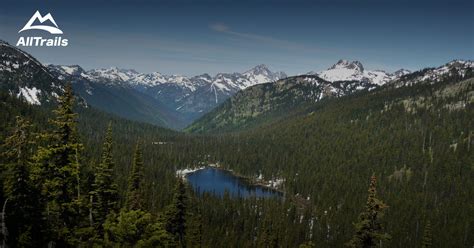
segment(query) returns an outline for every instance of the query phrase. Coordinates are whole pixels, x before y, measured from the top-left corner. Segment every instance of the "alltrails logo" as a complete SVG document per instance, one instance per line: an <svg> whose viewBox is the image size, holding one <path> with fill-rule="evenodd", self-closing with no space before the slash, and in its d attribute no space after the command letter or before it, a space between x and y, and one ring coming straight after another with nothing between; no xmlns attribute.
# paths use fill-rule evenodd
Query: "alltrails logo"
<svg viewBox="0 0 474 248"><path fill-rule="evenodd" d="M63 32L58 26L51 14L49 13L44 16L42 16L38 10L35 13L26 24L18 33L30 30L42 30L54 35L59 34L63 34ZM68 46L68 40L64 39L60 36L56 36L52 38L35 37L25 37L21 36L15 46L40 46L55 47ZM35 25L35 22L40 23Z"/></svg>

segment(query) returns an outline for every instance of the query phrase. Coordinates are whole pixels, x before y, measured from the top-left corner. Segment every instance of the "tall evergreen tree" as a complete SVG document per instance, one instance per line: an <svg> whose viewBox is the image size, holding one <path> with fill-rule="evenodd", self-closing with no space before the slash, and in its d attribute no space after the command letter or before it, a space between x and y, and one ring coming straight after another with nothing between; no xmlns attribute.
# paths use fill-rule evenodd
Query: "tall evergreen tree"
<svg viewBox="0 0 474 248"><path fill-rule="evenodd" d="M425 227L422 242L421 247L424 248L428 248L432 247L432 230L431 223L428 219L428 221Z"/></svg>
<svg viewBox="0 0 474 248"><path fill-rule="evenodd" d="M188 214L186 218L186 245L189 247L200 247L204 244L202 244L203 238L203 233L202 216L199 209L194 206L193 210L189 209L187 210Z"/></svg>
<svg viewBox="0 0 474 248"><path fill-rule="evenodd" d="M75 98L73 94L72 87L69 83L65 88L65 93L58 98L58 107L54 112L56 117L50 121L53 126L52 132L45 134L47 146L40 146L35 158L37 164L36 179L42 186L41 192L42 196L46 202L46 210L44 215L51 231L51 242L61 247L74 245L77 242L74 231L80 221L81 215L80 207L81 203L80 178L80 153L84 149L78 138L76 124L76 119L77 115L73 110Z"/></svg>
<svg viewBox="0 0 474 248"><path fill-rule="evenodd" d="M140 147L140 143L138 141L136 145L132 166L132 170L129 178L128 193L127 200L127 204L128 209L133 210L137 210L142 209L143 202L143 198L141 192L141 186L143 179L143 156L142 151Z"/></svg>
<svg viewBox="0 0 474 248"><path fill-rule="evenodd" d="M384 232L380 220L383 215L383 210L388 207L380 200L376 198L376 177L372 175L371 180L368 192L368 197L366 205L365 211L359 215L359 222L354 224L356 231L353 237L346 245L350 247L365 248L375 247L378 241L390 240L390 235Z"/></svg>
<svg viewBox="0 0 474 248"><path fill-rule="evenodd" d="M263 229L262 233L259 238L258 247L262 247L269 248L279 247L278 243L278 239L272 226L272 224L269 220L265 220L264 222L263 220Z"/></svg>
<svg viewBox="0 0 474 248"><path fill-rule="evenodd" d="M34 140L30 131L31 127L30 123L18 115L16 118L16 125L11 136L7 137L4 144L5 151L2 155L7 162L6 166L7 172L4 183L4 187L6 195L6 202L1 206L5 205L5 212L3 213L6 218L5 222L9 232L8 239L10 246L29 247L34 246L33 240L40 240L41 212L41 208L39 204L38 193L30 178L30 172L32 153L34 144Z"/></svg>
<svg viewBox="0 0 474 248"><path fill-rule="evenodd" d="M167 210L165 214L165 229L176 237L178 242L184 247L186 244L184 237L185 237L187 200L186 191L185 185L182 179L178 179L174 192L173 199L171 205L169 205Z"/></svg>
<svg viewBox="0 0 474 248"><path fill-rule="evenodd" d="M118 187L114 180L114 169L115 165L112 156L112 148L113 144L112 137L112 128L111 123L109 123L102 149L102 154L101 161L96 168L93 187L93 191L91 192L92 200L92 220L101 234L102 230L102 223L104 223L107 215L112 212L116 212L118 209L118 199L119 201Z"/></svg>

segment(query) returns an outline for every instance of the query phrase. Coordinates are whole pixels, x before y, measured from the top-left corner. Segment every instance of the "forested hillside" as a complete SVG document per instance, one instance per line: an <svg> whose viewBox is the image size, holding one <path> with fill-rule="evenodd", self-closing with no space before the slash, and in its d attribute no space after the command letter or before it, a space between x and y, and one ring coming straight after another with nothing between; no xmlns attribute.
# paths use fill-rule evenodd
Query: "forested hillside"
<svg viewBox="0 0 474 248"><path fill-rule="evenodd" d="M473 145L474 95L474 79L458 81L452 78L434 85L426 84L385 90L323 102L312 107L306 115L266 125L244 132L219 136L225 142L217 148L217 160L242 173L252 175L262 172L266 178L285 178L286 194L303 196L311 206L311 214L316 219L312 237L316 244L330 247L341 246L350 235L352 226L347 220L354 220L364 201L363 193L371 174L378 175L381 197L389 206L385 218L385 225L393 240L384 245L391 247L420 247L424 228L429 222L432 229L434 244L439 247L463 247L473 243L472 221L474 161Z"/></svg>
<svg viewBox="0 0 474 248"><path fill-rule="evenodd" d="M290 201L283 202L277 199L221 199L208 195L197 197L174 176L177 168L189 167L202 162L209 163L216 161L210 155L213 148L221 143L215 138L200 136L188 136L150 125L127 121L93 109L76 106L73 110L79 112L76 132L75 116L71 110L71 95L59 98L60 104L54 113L47 109L27 104L7 94L2 95L3 110L2 115L5 125L2 132L2 175L3 189L0 199L5 207L5 225L8 231L2 238L10 246L34 247L52 245L62 247L79 246L132 247L183 247L218 246L232 242L249 246L261 246L267 242L297 245L307 240L307 225L295 221L302 212ZM289 207L293 214L275 224L272 219L282 217ZM268 231L277 230L288 238L275 241L276 235ZM246 230L259 230L255 232L239 231L235 225L244 225ZM63 141L56 140L65 131L71 135L62 135ZM67 160L58 160L64 155ZM229 211L234 215L230 220ZM228 233L223 239L222 232Z"/></svg>
<svg viewBox="0 0 474 248"><path fill-rule="evenodd" d="M359 91L366 91L377 87L374 84L363 81L346 81L328 82L314 75L305 75L292 77L269 83L254 86L239 92L214 110L201 118L186 128L186 131L198 133L230 131L234 130L245 129L262 123L274 121L294 114L305 107L314 103L328 98L339 97L355 93Z"/></svg>
<svg viewBox="0 0 474 248"><path fill-rule="evenodd" d="M354 94L363 94L368 91L376 91L417 84L433 84L442 81L456 82L461 79L470 77L474 68L473 61L454 60L437 68L428 68L412 73L408 73L394 79L381 86L364 80L340 81L329 82L314 75L304 75L286 78L273 83L257 85L241 91L218 107L195 122L185 129L187 132L202 133L228 132L248 129L266 123L278 122L282 119L306 114L317 102Z"/></svg>

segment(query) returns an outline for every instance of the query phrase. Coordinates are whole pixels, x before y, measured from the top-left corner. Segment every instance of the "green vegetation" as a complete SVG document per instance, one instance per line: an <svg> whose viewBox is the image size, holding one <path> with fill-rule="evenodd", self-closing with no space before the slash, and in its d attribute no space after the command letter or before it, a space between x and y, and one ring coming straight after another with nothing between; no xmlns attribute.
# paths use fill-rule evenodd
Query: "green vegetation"
<svg viewBox="0 0 474 248"><path fill-rule="evenodd" d="M367 248L374 247L378 244L378 240L381 243L390 239L390 235L384 232L380 220L383 215L384 209L388 207L380 200L376 198L376 177L372 175L370 186L368 190L369 194L366 205L365 211L359 215L359 222L354 224L356 231L353 237L346 245L350 247L362 247Z"/></svg>
<svg viewBox="0 0 474 248"><path fill-rule="evenodd" d="M33 136L31 124L22 118L18 117L10 135L6 138L2 148L2 167L7 168L7 172L1 174L4 188L2 196L5 219L2 240L11 247L36 247L41 246L74 247L81 245L114 247L121 246L155 247L163 245L174 247L176 243L155 215L142 208L143 191L140 186L143 179L141 150L137 147L129 182L131 186L126 201L128 206L119 211L119 195L114 168L112 127L109 123L102 150L101 162L95 168L83 162L84 145L79 141L77 125L77 114L73 112L74 98L71 87L67 86L63 95L59 97L57 107L53 112L54 117L49 120L48 130Z"/></svg>
<svg viewBox="0 0 474 248"><path fill-rule="evenodd" d="M102 149L102 154L101 161L95 169L94 174L95 172L94 182L91 187L90 198L92 223L99 234L103 234L103 229L102 225L109 214L113 214L117 212L119 205L119 198L118 187L114 179L114 172L115 164L112 155L112 148L113 144L112 137L112 126L109 124Z"/></svg>
<svg viewBox="0 0 474 248"><path fill-rule="evenodd" d="M0 204L5 207L5 224L8 234L2 232L2 240L11 247L36 247L54 244L59 247L225 247L230 245L237 247L340 247L347 243L356 247L378 247L381 239L384 247L467 247L473 244L474 174L473 131L474 109L473 97L474 86L472 78L446 78L438 83L380 89L286 108L282 100L276 119L270 115L242 129L228 128L229 133L198 134L183 134L146 124L124 120L102 112L76 105L70 87L66 89L54 111L46 107L30 106L6 93L0 93L1 119L1 181ZM220 199L207 193L198 196L175 176L176 169L217 162L239 174L254 177L261 174L265 180L285 179L283 199L231 198L228 194ZM367 181L371 175L377 176L377 195L373 178L367 198Z"/></svg>

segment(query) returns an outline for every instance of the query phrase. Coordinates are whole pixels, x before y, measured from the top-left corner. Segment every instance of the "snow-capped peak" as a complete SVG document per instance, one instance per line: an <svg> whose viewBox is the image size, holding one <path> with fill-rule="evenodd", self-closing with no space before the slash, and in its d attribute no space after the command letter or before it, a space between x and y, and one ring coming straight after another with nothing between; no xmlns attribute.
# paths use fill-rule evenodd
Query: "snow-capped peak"
<svg viewBox="0 0 474 248"><path fill-rule="evenodd" d="M397 87L401 86L410 85L417 83L433 83L438 82L442 80L446 77L452 76L465 77L467 73L471 73L474 69L474 61L468 60L454 60L444 65L436 68L429 68L419 71L412 77L406 78L402 77L397 79L392 82Z"/></svg>
<svg viewBox="0 0 474 248"><path fill-rule="evenodd" d="M264 64L260 64L247 71L242 74L244 76L249 80L249 84L245 86L247 87L253 85L258 84L275 81L287 77L285 73L281 72L273 72Z"/></svg>
<svg viewBox="0 0 474 248"><path fill-rule="evenodd" d="M60 65L62 66L57 66L56 69L58 69L62 71L67 74L72 75L80 75L85 71L78 65Z"/></svg>
<svg viewBox="0 0 474 248"><path fill-rule="evenodd" d="M411 72L411 71L406 69L402 69L404 68L400 69L394 72L393 74L398 78L404 75L412 73Z"/></svg>
<svg viewBox="0 0 474 248"><path fill-rule="evenodd" d="M254 75L258 74L265 75L269 75L273 73L269 70L269 68L264 64L260 64L243 73L245 75Z"/></svg>
<svg viewBox="0 0 474 248"><path fill-rule="evenodd" d="M328 70L337 69L344 69L357 70L361 72L365 71L364 70L364 68L361 62L357 61L354 61L350 62L347 60L341 59L335 64L328 69Z"/></svg>
<svg viewBox="0 0 474 248"><path fill-rule="evenodd" d="M400 70L393 74L386 72L382 70L365 70L361 62L357 61L350 61L341 59L338 62L327 69L318 73L311 72L308 74L316 74L320 77L326 80L331 82L338 81L363 81L374 84L378 85L382 85L397 78L410 72L407 70Z"/></svg>
<svg viewBox="0 0 474 248"><path fill-rule="evenodd" d="M172 75L167 78L168 83L173 83L179 86L187 88L194 92L195 88L195 87L189 78L185 76L179 75Z"/></svg>
<svg viewBox="0 0 474 248"><path fill-rule="evenodd" d="M219 73L213 77L208 74L203 74L191 77L179 75L165 75L158 72L146 73L139 73L134 70L112 67L105 69L95 69L84 72L79 66L50 66L64 76L68 75L81 76L94 82L108 84L127 85L140 88L140 89L154 87L161 85L182 88L183 90L193 92L202 87L207 87L221 91L229 94L257 84L271 82L288 77L284 72L272 72L265 64L260 64L242 73Z"/></svg>
<svg viewBox="0 0 474 248"><path fill-rule="evenodd" d="M132 69L122 69L115 67L111 67L107 69L94 69L87 72L90 76L92 80L99 81L105 79L111 81L120 81L125 82L138 75L139 75L139 73Z"/></svg>
<svg viewBox="0 0 474 248"><path fill-rule="evenodd" d="M88 78L88 76L84 70L83 68L78 65L56 65L48 64L47 67L50 71L55 73L58 78L58 79L63 80L67 77L71 76L78 77L84 77Z"/></svg>
<svg viewBox="0 0 474 248"><path fill-rule="evenodd" d="M472 68L474 65L474 61L470 60L455 59L445 65L448 66L455 66L453 67L459 66L457 67Z"/></svg>
<svg viewBox="0 0 474 248"><path fill-rule="evenodd" d="M138 74L130 79L129 81L131 84L138 85L142 85L148 87L150 87L165 83L169 80L165 76L158 72L152 72L154 73L144 74Z"/></svg>

